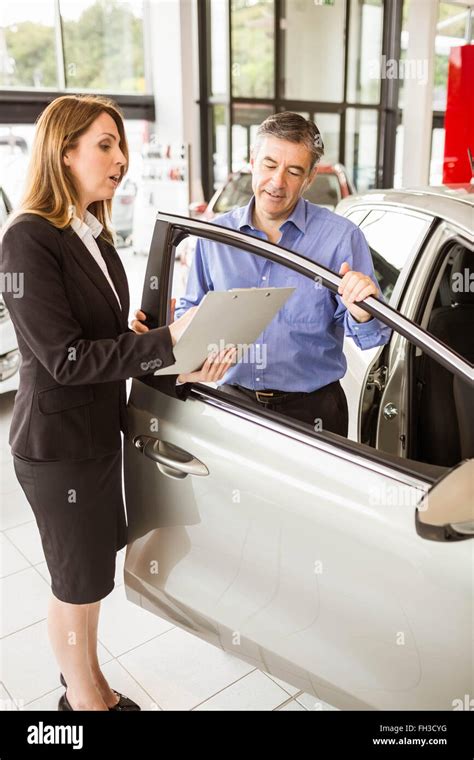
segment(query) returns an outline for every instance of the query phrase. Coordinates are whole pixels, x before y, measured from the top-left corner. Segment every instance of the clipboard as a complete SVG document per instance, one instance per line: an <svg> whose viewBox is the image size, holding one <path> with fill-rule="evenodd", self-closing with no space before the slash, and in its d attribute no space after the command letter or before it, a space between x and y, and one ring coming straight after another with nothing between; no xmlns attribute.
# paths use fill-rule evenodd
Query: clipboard
<svg viewBox="0 0 474 760"><path fill-rule="evenodd" d="M226 345L251 346L294 291L295 287L259 288L233 289L226 291L209 291L202 299L192 321L172 350L177 361L172 365L155 371L153 375L185 374L199 370L213 349L220 352Z"/></svg>

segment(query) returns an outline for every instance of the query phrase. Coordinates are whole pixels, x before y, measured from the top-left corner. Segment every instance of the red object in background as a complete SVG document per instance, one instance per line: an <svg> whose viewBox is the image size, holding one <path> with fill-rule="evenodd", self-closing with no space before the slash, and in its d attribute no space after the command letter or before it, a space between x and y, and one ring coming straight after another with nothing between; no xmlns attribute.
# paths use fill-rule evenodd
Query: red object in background
<svg viewBox="0 0 474 760"><path fill-rule="evenodd" d="M468 147L474 156L474 45L464 45L464 46L452 48L450 53L449 60L447 99L447 105L445 117L445 141L443 171L443 184L470 182L472 175L468 153Z"/></svg>

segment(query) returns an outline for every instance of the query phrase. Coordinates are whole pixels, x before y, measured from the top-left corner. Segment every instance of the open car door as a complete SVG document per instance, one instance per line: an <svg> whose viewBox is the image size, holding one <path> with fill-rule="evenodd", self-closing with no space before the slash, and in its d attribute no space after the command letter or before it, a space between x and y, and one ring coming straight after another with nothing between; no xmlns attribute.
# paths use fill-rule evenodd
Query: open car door
<svg viewBox="0 0 474 760"><path fill-rule="evenodd" d="M453 709L454 701L472 693L473 502L473 460L467 460L450 469L416 462L302 424L200 383L192 386L186 402L163 391L162 380L151 375L133 381L128 410L130 431L125 443L125 485L130 536L125 565L126 598L215 645L341 709ZM186 234L208 238L278 263L337 292L339 276L303 257L262 240L215 225L159 213L151 247L141 307L157 326L169 323L176 247ZM473 387L473 367L426 332L377 299L369 298L362 306Z"/></svg>

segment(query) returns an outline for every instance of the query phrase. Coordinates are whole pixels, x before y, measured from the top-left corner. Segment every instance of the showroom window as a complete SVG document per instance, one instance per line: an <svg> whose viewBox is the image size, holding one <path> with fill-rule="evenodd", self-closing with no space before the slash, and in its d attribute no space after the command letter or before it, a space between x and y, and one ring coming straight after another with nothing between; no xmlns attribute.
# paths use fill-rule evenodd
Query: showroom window
<svg viewBox="0 0 474 760"><path fill-rule="evenodd" d="M55 97L70 93L108 94L119 106L124 116L130 155L129 172L116 193L113 206L112 223L116 231L118 245L129 245L132 241L139 196L149 169L149 146L155 132L155 110L150 79L145 62L143 30L148 10L147 0L38 0L30 3L2 3L0 26L0 191L4 193L15 210L22 196L38 116Z"/></svg>
<svg viewBox="0 0 474 760"><path fill-rule="evenodd" d="M238 171L244 164L249 162L250 158L250 150L255 138L258 125L266 118L273 113L271 108L264 106L254 106L251 104L242 104L234 107L232 113L232 171Z"/></svg>
<svg viewBox="0 0 474 760"><path fill-rule="evenodd" d="M143 94L147 91L144 68L143 39L143 0L125 0L119 3L108 0L38 0L34 3L12 3L3 7L0 25L0 88L16 88L64 90Z"/></svg>
<svg viewBox="0 0 474 760"><path fill-rule="evenodd" d="M460 46L471 40L467 38L469 31L470 17L472 10L453 3L440 2L435 43L435 78L433 92L433 111L446 111L446 105L449 55L452 47Z"/></svg>
<svg viewBox="0 0 474 760"><path fill-rule="evenodd" d="M346 0L335 0L334 5L320 6L312 3L285 1L282 8L281 29L281 82L282 96L291 100L301 100L339 102L343 100L344 76L344 46L339 42L334 44L335 40L344 40Z"/></svg>
<svg viewBox="0 0 474 760"><path fill-rule="evenodd" d="M232 84L233 97L258 98L272 98L274 89L274 4L273 0L260 0L249 2L249 0L232 0L231 5Z"/></svg>
<svg viewBox="0 0 474 760"><path fill-rule="evenodd" d="M469 0L457 3L439 2L438 9L438 19L436 27L436 35L434 43L434 74L432 107L433 113L429 181L430 185L441 185L443 180L444 145L445 141L444 120L446 108L448 75L449 55L451 48L474 43L474 8L469 4ZM394 186L402 187L402 177L403 127L400 123L397 130L397 153L398 157ZM404 0L401 39L401 59L405 60L409 37L407 24L410 0ZM404 82L403 77L400 82L399 103L401 109L404 105Z"/></svg>
<svg viewBox="0 0 474 760"><path fill-rule="evenodd" d="M95 0L60 0L61 24L63 33L64 65L66 88L112 92L127 92L141 94L146 92L143 47L143 15L142 2L99 3Z"/></svg>
<svg viewBox="0 0 474 760"><path fill-rule="evenodd" d="M58 84L58 76L55 52L56 27L55 6L51 0L41 0L23 7L19 3L3 4L0 25L0 88L56 88Z"/></svg>
<svg viewBox="0 0 474 760"><path fill-rule="evenodd" d="M345 164L355 185L360 191L371 188L376 187L376 163L378 115L376 110L348 108L346 114L346 144Z"/></svg>
<svg viewBox="0 0 474 760"><path fill-rule="evenodd" d="M445 142L444 117L446 109L449 57L451 48L473 43L474 13L474 8L452 3L440 2L438 15L437 32L435 42L435 63L433 97L433 127L431 145L430 176L430 184L442 184L443 180L444 148Z"/></svg>
<svg viewBox="0 0 474 760"><path fill-rule="evenodd" d="M204 0L198 4L201 81L201 132L202 176L204 192L208 199L230 173L241 169L248 162L255 129L266 115L285 110L301 113L316 122L322 134L325 147L324 163L347 162L359 190L390 185L393 181L396 130L398 115L398 87L390 87L380 76L380 59L382 54L397 58L400 53L400 37L403 0L334 0L322 3L305 0Z"/></svg>

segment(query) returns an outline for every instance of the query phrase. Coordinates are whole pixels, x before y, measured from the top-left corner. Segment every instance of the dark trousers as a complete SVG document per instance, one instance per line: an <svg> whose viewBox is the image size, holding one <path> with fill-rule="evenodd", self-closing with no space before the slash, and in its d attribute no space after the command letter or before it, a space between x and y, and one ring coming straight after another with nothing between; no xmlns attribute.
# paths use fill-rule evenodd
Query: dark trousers
<svg viewBox="0 0 474 760"><path fill-rule="evenodd" d="M254 391L234 385L222 385L220 389L232 395L249 400L259 407L275 411L294 419L310 425L312 429L318 431L323 430L333 432L346 437L348 432L348 408L345 394L339 380L309 393L287 393L280 399L271 399L267 402L263 403L257 400Z"/></svg>

